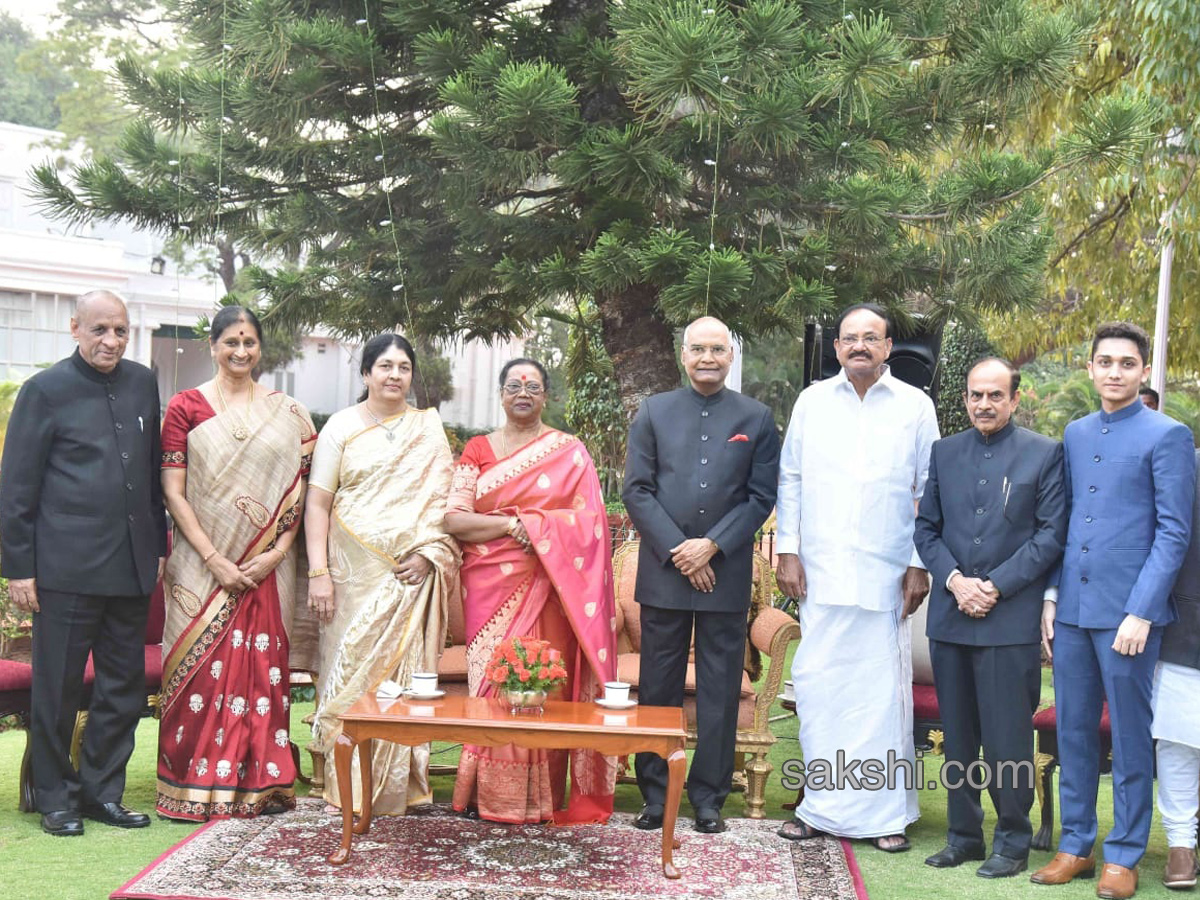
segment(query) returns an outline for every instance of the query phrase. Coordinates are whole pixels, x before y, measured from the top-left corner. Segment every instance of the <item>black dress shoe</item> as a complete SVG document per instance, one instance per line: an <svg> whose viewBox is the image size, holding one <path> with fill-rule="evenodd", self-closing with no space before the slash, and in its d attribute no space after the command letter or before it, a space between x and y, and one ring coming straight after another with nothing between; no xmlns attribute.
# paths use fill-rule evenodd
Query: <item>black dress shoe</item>
<svg viewBox="0 0 1200 900"><path fill-rule="evenodd" d="M115 802L99 804L83 804L81 811L84 817L115 827L126 828L142 828L150 825L150 816L133 811Z"/></svg>
<svg viewBox="0 0 1200 900"><path fill-rule="evenodd" d="M700 833L712 834L724 832L726 827L719 810L711 809L697 809L693 830Z"/></svg>
<svg viewBox="0 0 1200 900"><path fill-rule="evenodd" d="M662 827L664 815L664 808L660 805L651 805L647 804L635 818L633 823L636 828L643 830L656 830Z"/></svg>
<svg viewBox="0 0 1200 900"><path fill-rule="evenodd" d="M985 860L985 852L983 848L966 849L948 844L942 849L925 860L925 864L937 868L950 868L959 866L969 860Z"/></svg>
<svg viewBox="0 0 1200 900"><path fill-rule="evenodd" d="M1013 877L1027 869L1027 858L1012 858L993 853L976 872L979 877L988 878L1000 878Z"/></svg>
<svg viewBox="0 0 1200 900"><path fill-rule="evenodd" d="M84 825L78 813L72 810L61 810L43 814L41 818L41 828L45 833L56 836L75 836L84 834Z"/></svg>

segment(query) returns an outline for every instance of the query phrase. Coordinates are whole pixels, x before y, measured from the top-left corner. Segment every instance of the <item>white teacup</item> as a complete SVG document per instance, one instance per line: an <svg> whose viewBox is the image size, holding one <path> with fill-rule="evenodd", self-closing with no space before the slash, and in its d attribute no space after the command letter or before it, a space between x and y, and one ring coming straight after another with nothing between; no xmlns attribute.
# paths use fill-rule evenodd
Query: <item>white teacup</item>
<svg viewBox="0 0 1200 900"><path fill-rule="evenodd" d="M794 686L793 681L783 681L783 695L785 700L791 701L795 701Z"/></svg>
<svg viewBox="0 0 1200 900"><path fill-rule="evenodd" d="M436 673L414 672L411 676L411 689L414 693L421 694L431 694L437 691L438 687L438 676Z"/></svg>
<svg viewBox="0 0 1200 900"><path fill-rule="evenodd" d="M604 683L605 693L604 698L606 702L616 704L624 704L629 701L630 685L629 683L617 681L612 681Z"/></svg>

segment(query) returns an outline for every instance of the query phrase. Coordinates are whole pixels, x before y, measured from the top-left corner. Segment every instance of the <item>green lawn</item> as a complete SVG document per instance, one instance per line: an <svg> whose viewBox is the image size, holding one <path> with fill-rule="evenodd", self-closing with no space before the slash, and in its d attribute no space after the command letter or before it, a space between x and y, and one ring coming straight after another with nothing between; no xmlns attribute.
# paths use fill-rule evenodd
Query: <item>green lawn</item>
<svg viewBox="0 0 1200 900"><path fill-rule="evenodd" d="M123 831L89 823L83 838L52 838L41 833L37 816L17 814L17 770L24 743L23 732L0 733L0 887L4 896L35 896L40 900L101 900L193 830L193 826L156 821L146 830ZM965 897L1002 900L1077 900L1094 896L1094 882L1081 882L1057 888L1038 887L1021 878L992 882L977 878L970 864L957 870L933 870L923 865L923 859L943 846L945 829L945 799L940 790L921 792L922 819L908 831L914 850L905 854L885 854L861 842L854 846L872 900L910 898L958 900ZM158 722L146 719L140 727L125 800L130 806L143 811L152 810L154 793L154 756ZM780 739L771 753L775 769L768 783L767 810L772 819L790 816L780 806L792 796L780 785L779 772L783 760L799 756L794 717L777 720L773 728ZM1142 867L1142 896L1169 894L1160 882L1166 854L1165 840L1157 816L1149 850ZM635 784L618 786L617 809L631 812L641 808ZM1101 833L1111 822L1111 782L1107 777L1101 782L1100 805ZM307 741L306 727L299 722L311 709L311 704L297 703L293 709L293 735L302 747ZM451 777L434 778L436 800L448 803L452 788ZM742 795L734 794L726 804L727 816L741 816L744 809ZM453 762L457 751L451 747L436 753L435 762ZM1033 853L1031 870L1049 860L1051 853ZM691 840L690 832L683 831L683 840ZM992 821L985 823L989 838ZM685 801L684 815L692 814Z"/></svg>

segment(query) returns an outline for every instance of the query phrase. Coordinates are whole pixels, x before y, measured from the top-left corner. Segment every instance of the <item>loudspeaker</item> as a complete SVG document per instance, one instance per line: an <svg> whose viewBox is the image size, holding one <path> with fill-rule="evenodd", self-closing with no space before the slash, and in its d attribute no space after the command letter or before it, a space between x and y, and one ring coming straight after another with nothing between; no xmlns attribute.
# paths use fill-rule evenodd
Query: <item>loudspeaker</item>
<svg viewBox="0 0 1200 900"><path fill-rule="evenodd" d="M904 338L894 337L892 351L888 361L892 374L902 381L926 392L936 405L937 399L937 378L942 337L942 328L921 317L916 317L914 331Z"/></svg>
<svg viewBox="0 0 1200 900"><path fill-rule="evenodd" d="M936 404L937 397L937 375L943 329L918 316L913 331L903 338L894 335L892 352L887 361L893 375L899 379L926 392ZM810 323L805 326L803 387L807 387L813 382L838 375L841 367L835 354L833 328Z"/></svg>

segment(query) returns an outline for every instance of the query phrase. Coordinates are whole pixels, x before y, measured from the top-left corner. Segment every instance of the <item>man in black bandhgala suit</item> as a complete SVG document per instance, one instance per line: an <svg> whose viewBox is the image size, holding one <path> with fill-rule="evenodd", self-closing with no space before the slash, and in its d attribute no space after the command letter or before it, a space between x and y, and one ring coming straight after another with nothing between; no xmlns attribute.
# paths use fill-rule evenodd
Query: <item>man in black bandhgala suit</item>
<svg viewBox="0 0 1200 900"><path fill-rule="evenodd" d="M687 663L694 628L697 714L697 746L687 778L688 796L696 812L695 830L708 834L725 830L720 810L730 789L751 590L754 537L775 504L780 443L769 408L724 386L735 353L728 327L707 316L691 323L685 331L681 356L690 385L646 399L630 427L623 497L629 516L641 535L636 586L642 625L639 702L649 705L682 706ZM655 754L637 754L636 771L645 806L634 823L647 830L661 827L667 783L667 763Z"/></svg>
<svg viewBox="0 0 1200 900"><path fill-rule="evenodd" d="M134 732L145 701L144 652L148 599L161 572L166 550L166 525L160 482L159 395L155 378L147 367L122 359L129 337L129 316L122 298L105 290L80 296L70 326L79 348L72 356L30 377L21 387L9 422L0 474L0 565L15 605L33 613L31 745L34 795L45 832L61 836L83 834L82 817L125 828L148 826L150 818L122 807L126 765L134 747ZM70 751L74 722L84 694L84 673L91 653L95 674L78 772L71 766Z"/></svg>

